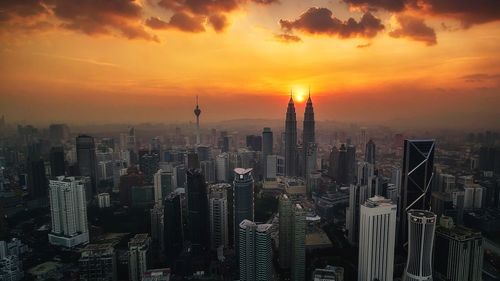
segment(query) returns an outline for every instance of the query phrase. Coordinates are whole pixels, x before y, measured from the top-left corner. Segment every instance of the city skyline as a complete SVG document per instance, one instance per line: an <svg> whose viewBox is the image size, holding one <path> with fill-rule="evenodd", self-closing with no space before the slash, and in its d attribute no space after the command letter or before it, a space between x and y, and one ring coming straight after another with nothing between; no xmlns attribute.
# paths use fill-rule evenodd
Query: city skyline
<svg viewBox="0 0 500 281"><path fill-rule="evenodd" d="M77 6L60 1L37 0L26 2L6 1L1 4L0 37L1 46L0 109L13 122L24 120L41 124L64 121L77 124L131 122L182 122L194 120L189 113L198 94L204 111L202 118L206 122L255 117L277 119L281 115L273 109L282 104L290 88L305 97L310 86L315 102L316 119L414 126L424 118L435 127L472 128L488 122L491 127L500 128L499 107L500 71L498 53L500 34L498 1L484 0L476 5L468 1L438 3L433 0L403 0L388 4L383 1L297 1L252 1L202 2L197 6L188 1L116 1L107 6L101 1L84 1ZM85 113L92 108L92 116Z"/></svg>

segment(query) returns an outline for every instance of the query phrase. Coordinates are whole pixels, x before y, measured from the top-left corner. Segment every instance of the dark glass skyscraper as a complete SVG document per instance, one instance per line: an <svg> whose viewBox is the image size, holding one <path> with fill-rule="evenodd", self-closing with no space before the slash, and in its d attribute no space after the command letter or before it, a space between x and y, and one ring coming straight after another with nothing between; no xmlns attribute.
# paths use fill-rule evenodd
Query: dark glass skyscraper
<svg viewBox="0 0 500 281"><path fill-rule="evenodd" d="M86 135L79 135L76 139L77 159L79 172L80 176L88 176L91 178L92 186L92 195L96 194L97 186L97 172L96 151L94 139L93 137Z"/></svg>
<svg viewBox="0 0 500 281"><path fill-rule="evenodd" d="M183 226L182 211L180 199L179 194L171 193L166 196L164 203L164 235L165 255L168 266L172 266L174 261L182 249L183 245Z"/></svg>
<svg viewBox="0 0 500 281"><path fill-rule="evenodd" d="M207 186L204 177L199 169L189 169L186 171L187 177L187 191L188 221L189 239L191 242L193 247L193 251L200 252L204 249L208 249L209 243L209 218L208 199Z"/></svg>
<svg viewBox="0 0 500 281"><path fill-rule="evenodd" d="M434 148L435 146L435 140L404 140L404 151L401 187L400 205L400 245L406 244L407 239L407 214L408 210L412 209L429 210L430 206L431 192L431 187L433 176Z"/></svg>
<svg viewBox="0 0 500 281"><path fill-rule="evenodd" d="M65 175L65 163L64 150L62 146L58 146L56 147L52 147L50 151L50 157L51 177L55 177L63 175Z"/></svg>
<svg viewBox="0 0 500 281"><path fill-rule="evenodd" d="M297 124L295 108L294 103L292 96L290 98L286 114L285 129L285 176L297 176L297 169L296 165L297 153L296 151L297 147Z"/></svg>
<svg viewBox="0 0 500 281"><path fill-rule="evenodd" d="M371 138L366 144L365 155L365 162L375 165L376 155L375 156L375 151L376 149L375 144Z"/></svg>
<svg viewBox="0 0 500 281"><path fill-rule="evenodd" d="M305 109L304 115L303 126L303 141L302 146L303 144L304 165L303 163L304 170L303 174L306 178L308 177L307 173L308 169L307 161L307 157L310 152L309 150L314 149L315 146L311 145L315 143L315 124L314 111L312 101L309 93L309 95Z"/></svg>
<svg viewBox="0 0 500 281"><path fill-rule="evenodd" d="M233 225L235 229L234 233L235 237L235 245L238 245L238 241L239 225L243 220L247 219L253 221L254 219L254 180L252 174L252 169L235 168L234 171L234 183L233 181L234 189L234 223Z"/></svg>

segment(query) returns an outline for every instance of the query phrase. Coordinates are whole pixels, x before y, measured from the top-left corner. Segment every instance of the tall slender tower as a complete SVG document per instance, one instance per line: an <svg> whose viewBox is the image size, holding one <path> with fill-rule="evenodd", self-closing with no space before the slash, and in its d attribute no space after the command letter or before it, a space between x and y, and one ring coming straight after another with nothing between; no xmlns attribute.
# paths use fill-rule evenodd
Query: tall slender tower
<svg viewBox="0 0 500 281"><path fill-rule="evenodd" d="M408 254L406 267L402 279L404 281L432 281L432 266L433 262L432 259L433 253L434 235L436 224L436 215L430 211L422 210L413 210L413 209L406 212L408 216Z"/></svg>
<svg viewBox="0 0 500 281"><path fill-rule="evenodd" d="M309 96L307 101L305 110L304 114L303 127L303 147L304 159L305 163L303 165L304 169L303 173L305 178L307 178L309 173L315 169L315 167L311 167L311 163L314 166L315 159L308 163L308 156L312 158L315 154L312 150L316 150L314 145L315 141L315 126L314 111L312 102L310 94L310 89L309 92Z"/></svg>
<svg viewBox="0 0 500 281"><path fill-rule="evenodd" d="M296 156L297 142L297 124L295 108L294 103L292 96L292 92L290 92L290 98L286 114L285 129L285 176L296 176L297 172L296 166L296 162L297 154Z"/></svg>
<svg viewBox="0 0 500 281"><path fill-rule="evenodd" d="M198 101L198 94L196 97L196 108L194 109L194 113L196 117L196 145L200 145L200 130L199 121L199 117L201 114L201 109L199 108Z"/></svg>

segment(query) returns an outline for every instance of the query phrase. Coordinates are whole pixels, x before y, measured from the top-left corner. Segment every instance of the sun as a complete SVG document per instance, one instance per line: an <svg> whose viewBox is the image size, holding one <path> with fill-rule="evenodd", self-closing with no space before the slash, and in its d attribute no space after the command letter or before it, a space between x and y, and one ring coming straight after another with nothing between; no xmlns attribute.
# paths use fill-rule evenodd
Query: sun
<svg viewBox="0 0 500 281"><path fill-rule="evenodd" d="M296 90L295 92L294 90L294 100L299 103L303 102L305 99L305 95L304 91L300 90Z"/></svg>

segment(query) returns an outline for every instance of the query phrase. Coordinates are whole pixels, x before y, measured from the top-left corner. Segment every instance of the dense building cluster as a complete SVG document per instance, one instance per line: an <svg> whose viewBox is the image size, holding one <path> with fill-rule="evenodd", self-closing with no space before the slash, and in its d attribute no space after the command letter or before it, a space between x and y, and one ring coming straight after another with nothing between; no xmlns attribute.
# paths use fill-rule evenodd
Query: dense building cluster
<svg viewBox="0 0 500 281"><path fill-rule="evenodd" d="M194 124L117 126L100 128L75 126L71 132L66 124L51 124L48 129L39 129L29 125L2 125L0 142L0 280L130 280L134 281L165 280L293 280L419 281L423 280L464 281L498 280L500 276L500 139L497 133L417 133L403 133L384 127L370 128L316 121L310 94L305 104L302 129L297 128L296 104L290 95L284 124L228 124L210 127L200 124L201 110L197 99Z"/></svg>

